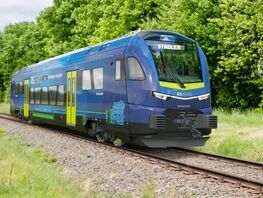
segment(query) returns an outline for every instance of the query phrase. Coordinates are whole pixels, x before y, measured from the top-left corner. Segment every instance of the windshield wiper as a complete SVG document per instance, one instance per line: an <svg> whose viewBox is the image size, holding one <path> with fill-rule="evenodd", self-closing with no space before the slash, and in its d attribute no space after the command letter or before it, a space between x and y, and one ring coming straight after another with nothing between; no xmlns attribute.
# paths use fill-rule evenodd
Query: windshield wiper
<svg viewBox="0 0 263 198"><path fill-rule="evenodd" d="M166 71L170 72L168 73L173 77L170 77L168 78L174 82L177 82L180 86L182 88L186 88L183 82L178 78L176 74L173 74L165 64L163 58L162 52L160 50L161 59L163 66L164 64L165 70ZM166 69L167 67L167 70Z"/></svg>

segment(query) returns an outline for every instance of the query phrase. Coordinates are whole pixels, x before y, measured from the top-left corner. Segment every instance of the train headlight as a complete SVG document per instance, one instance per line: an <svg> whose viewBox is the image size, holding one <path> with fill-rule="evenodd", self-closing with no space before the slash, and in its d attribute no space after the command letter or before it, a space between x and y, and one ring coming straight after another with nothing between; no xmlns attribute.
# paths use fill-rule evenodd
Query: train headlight
<svg viewBox="0 0 263 198"><path fill-rule="evenodd" d="M208 93L203 95L198 96L198 98L200 101L203 100L208 99L210 94Z"/></svg>
<svg viewBox="0 0 263 198"><path fill-rule="evenodd" d="M153 96L159 99L167 101L168 100L172 97L171 96L166 94L155 92L153 90L152 94L153 92Z"/></svg>

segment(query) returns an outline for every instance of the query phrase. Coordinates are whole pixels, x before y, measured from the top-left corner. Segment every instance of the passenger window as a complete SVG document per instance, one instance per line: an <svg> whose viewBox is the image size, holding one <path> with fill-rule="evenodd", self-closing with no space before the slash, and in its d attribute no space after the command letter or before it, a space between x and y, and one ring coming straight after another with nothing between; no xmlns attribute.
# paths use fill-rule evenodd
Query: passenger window
<svg viewBox="0 0 263 198"><path fill-rule="evenodd" d="M145 78L144 73L140 64L136 58L134 57L129 57L128 60L128 78L131 80L144 80Z"/></svg>
<svg viewBox="0 0 263 198"><path fill-rule="evenodd" d="M41 102L41 104L46 105L48 105L48 88L46 87L42 87Z"/></svg>
<svg viewBox="0 0 263 198"><path fill-rule="evenodd" d="M96 89L103 89L103 68L96 68L98 69L94 69L93 71L94 87Z"/></svg>
<svg viewBox="0 0 263 198"><path fill-rule="evenodd" d="M41 94L41 87L37 87L36 89L35 87L35 104L40 104Z"/></svg>
<svg viewBox="0 0 263 198"><path fill-rule="evenodd" d="M71 79L68 79L67 90L67 106L71 106L70 102L71 100L70 94L71 90Z"/></svg>
<svg viewBox="0 0 263 198"><path fill-rule="evenodd" d="M18 94L21 94L23 89L24 89L23 85L21 88L21 82L18 82Z"/></svg>
<svg viewBox="0 0 263 198"><path fill-rule="evenodd" d="M82 72L82 89L85 90L91 90L91 77L90 70L86 70Z"/></svg>
<svg viewBox="0 0 263 198"><path fill-rule="evenodd" d="M121 78L121 61L119 60L117 60L115 66L115 80L120 80Z"/></svg>
<svg viewBox="0 0 263 198"><path fill-rule="evenodd" d="M30 104L34 104L35 100L34 102L34 88L30 88Z"/></svg>
<svg viewBox="0 0 263 198"><path fill-rule="evenodd" d="M49 105L56 105L56 101L57 97L56 99L57 95L57 86L49 86L48 90L49 94Z"/></svg>
<svg viewBox="0 0 263 198"><path fill-rule="evenodd" d="M75 83L76 83L75 78L72 78L72 106L75 106L75 94L76 96Z"/></svg>
<svg viewBox="0 0 263 198"><path fill-rule="evenodd" d="M20 94L21 93L21 89L24 89L22 88L24 87L20 88L20 82L17 82L16 87L17 92L15 93Z"/></svg>
<svg viewBox="0 0 263 198"><path fill-rule="evenodd" d="M58 88L58 96L57 105L62 106L64 106L65 96L65 94L64 85L59 85Z"/></svg>
<svg viewBox="0 0 263 198"><path fill-rule="evenodd" d="M19 83L17 83L15 84L16 88L15 91L16 89L15 93L18 94L19 92Z"/></svg>
<svg viewBox="0 0 263 198"><path fill-rule="evenodd" d="M23 82L21 80L19 83L19 93L23 94L24 92L23 86Z"/></svg>

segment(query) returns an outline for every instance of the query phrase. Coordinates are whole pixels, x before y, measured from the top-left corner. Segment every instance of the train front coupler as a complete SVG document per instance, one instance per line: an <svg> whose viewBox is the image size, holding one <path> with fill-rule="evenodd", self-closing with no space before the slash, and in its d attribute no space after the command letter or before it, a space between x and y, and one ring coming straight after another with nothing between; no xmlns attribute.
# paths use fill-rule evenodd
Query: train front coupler
<svg viewBox="0 0 263 198"><path fill-rule="evenodd" d="M193 137L202 137L203 135L207 135L207 131L211 131L211 129L213 129L217 128L217 116L212 115L208 114L197 114L196 117L187 117L181 116L175 119L174 120L174 124L179 128L189 128L191 133Z"/></svg>

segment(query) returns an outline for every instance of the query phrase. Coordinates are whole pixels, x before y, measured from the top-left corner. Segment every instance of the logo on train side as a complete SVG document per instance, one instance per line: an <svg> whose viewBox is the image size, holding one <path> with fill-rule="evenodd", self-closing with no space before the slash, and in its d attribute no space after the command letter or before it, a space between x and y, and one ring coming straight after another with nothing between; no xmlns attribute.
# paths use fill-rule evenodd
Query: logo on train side
<svg viewBox="0 0 263 198"><path fill-rule="evenodd" d="M190 105L177 105L178 108L190 108L192 106Z"/></svg>
<svg viewBox="0 0 263 198"><path fill-rule="evenodd" d="M162 49L177 50L181 50L181 51L185 50L185 46L183 45L176 45L162 44L158 44L158 49Z"/></svg>
<svg viewBox="0 0 263 198"><path fill-rule="evenodd" d="M177 92L176 95L182 97L190 97L194 95L190 92Z"/></svg>

